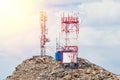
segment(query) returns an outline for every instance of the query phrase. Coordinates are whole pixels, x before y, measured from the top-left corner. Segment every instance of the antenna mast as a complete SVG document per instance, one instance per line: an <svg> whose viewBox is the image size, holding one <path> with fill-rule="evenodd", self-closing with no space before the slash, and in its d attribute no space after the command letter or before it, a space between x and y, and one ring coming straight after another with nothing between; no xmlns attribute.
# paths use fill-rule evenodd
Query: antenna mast
<svg viewBox="0 0 120 80"><path fill-rule="evenodd" d="M46 27L46 23L47 19L46 12L42 11L40 12L40 16L41 26L40 27L41 31L40 44L41 52L41 56L47 55L46 54L46 46L45 48L46 42L50 42L49 41L47 37L46 37L48 33L48 29Z"/></svg>
<svg viewBox="0 0 120 80"><path fill-rule="evenodd" d="M68 60L71 60L67 62L70 62L77 63L78 49L78 48L77 44L75 44L77 41L79 33L79 21L78 14L74 13L65 15L64 12L61 18L61 31L63 39L63 43L62 41L63 45L62 48L63 56L63 64L65 62L66 64L66 60L64 62L64 58L65 60L66 58L66 54L67 55L71 58ZM64 57L64 52L65 54L65 58Z"/></svg>

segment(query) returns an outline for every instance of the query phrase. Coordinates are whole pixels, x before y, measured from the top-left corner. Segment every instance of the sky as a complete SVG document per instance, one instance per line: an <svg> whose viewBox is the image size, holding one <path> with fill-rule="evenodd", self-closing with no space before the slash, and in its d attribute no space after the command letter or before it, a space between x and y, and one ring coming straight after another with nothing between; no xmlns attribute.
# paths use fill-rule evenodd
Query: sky
<svg viewBox="0 0 120 80"><path fill-rule="evenodd" d="M120 53L120 4L120 0L48 0L50 1L42 0L0 0L0 80L4 79L14 71L16 66L26 59L36 55L40 55L40 44L39 40L40 36L40 11L43 10L47 12L48 19L47 24L48 30L48 37L50 41L47 45L47 55L53 56L54 58L55 50L55 41L58 36L60 29L60 25L61 27L60 21L61 13L64 12L79 12L80 24L80 32L78 41L79 51L79 57L84 58L108 70L111 72L119 75L120 73L120 57L119 59Z"/></svg>

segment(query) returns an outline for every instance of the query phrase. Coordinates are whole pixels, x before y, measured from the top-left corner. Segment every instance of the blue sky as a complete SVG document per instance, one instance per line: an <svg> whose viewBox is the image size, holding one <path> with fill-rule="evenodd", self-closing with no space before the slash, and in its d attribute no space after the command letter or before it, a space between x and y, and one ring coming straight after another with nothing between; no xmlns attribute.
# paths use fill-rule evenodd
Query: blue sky
<svg viewBox="0 0 120 80"><path fill-rule="evenodd" d="M35 55L39 55L40 53L39 45L40 29L39 14L40 10L46 10L47 12L48 17L47 26L49 30L49 34L48 36L50 39L50 43L46 45L48 46L47 51L47 55L49 55L54 56L55 42L56 36L58 36L60 28L60 13L66 11L64 12L68 12L73 11L81 13L79 14L81 20L80 27L79 42L78 40L79 46L79 56L99 65L112 72L118 74L120 74L120 57L119 59L120 53L120 4L120 0L51 0L47 1L43 0L29 0L31 1L23 0L4 0L4 2L0 1L2 4L6 4L0 6L0 10L1 12L0 17L2 17L2 19L0 19L0 27L0 67L0 80L4 79L4 78L12 73L16 66L22 62L22 61ZM9 26L7 25L5 24L9 24ZM53 34L53 32L55 33L57 34Z"/></svg>

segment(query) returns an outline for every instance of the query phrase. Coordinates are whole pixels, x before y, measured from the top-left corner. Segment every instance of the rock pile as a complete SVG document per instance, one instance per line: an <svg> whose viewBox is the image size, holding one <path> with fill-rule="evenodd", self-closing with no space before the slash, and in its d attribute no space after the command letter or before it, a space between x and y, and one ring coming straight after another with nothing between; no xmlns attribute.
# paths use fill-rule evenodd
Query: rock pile
<svg viewBox="0 0 120 80"><path fill-rule="evenodd" d="M120 80L120 76L114 74L92 63L91 63L88 61L84 59L80 58L78 58L78 69L74 69L68 68L63 67L60 62L57 61L53 58L49 56L42 56L44 57L39 56L35 56L32 58L28 59L24 61L19 65L16 68L12 75L7 77L6 80Z"/></svg>

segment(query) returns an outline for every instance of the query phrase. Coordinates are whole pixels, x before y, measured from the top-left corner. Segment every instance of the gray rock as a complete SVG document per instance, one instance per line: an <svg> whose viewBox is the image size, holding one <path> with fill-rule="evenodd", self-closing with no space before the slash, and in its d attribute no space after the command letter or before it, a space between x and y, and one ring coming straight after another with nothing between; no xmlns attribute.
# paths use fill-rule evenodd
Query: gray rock
<svg viewBox="0 0 120 80"><path fill-rule="evenodd" d="M68 67L67 68L63 67L61 63L57 61L53 58L49 56L35 56L32 58L28 59L24 61L19 65L15 68L15 70L12 75L7 77L6 80L120 80L120 76L119 76L108 71L99 66L96 65L84 59L80 58L78 58L78 67L77 69L73 69L72 67L72 69Z"/></svg>

